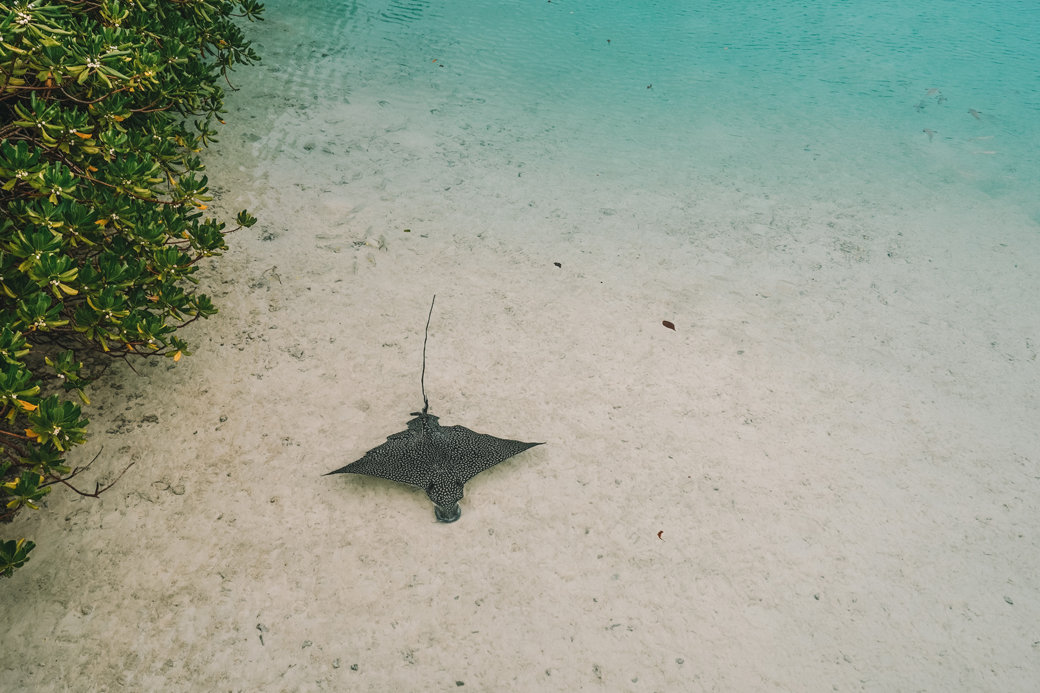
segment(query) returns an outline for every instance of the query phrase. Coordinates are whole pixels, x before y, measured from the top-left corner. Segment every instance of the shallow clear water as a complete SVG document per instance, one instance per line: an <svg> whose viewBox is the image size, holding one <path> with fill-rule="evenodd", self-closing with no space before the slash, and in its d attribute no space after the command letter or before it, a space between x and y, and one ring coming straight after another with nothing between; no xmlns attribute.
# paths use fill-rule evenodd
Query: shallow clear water
<svg viewBox="0 0 1040 693"><path fill-rule="evenodd" d="M922 2L824 0L812 3L670 0L634 3L620 0L502 0L494 2L406 0L321 0L305 4L271 0L258 48L266 59L260 70L279 82L287 110L341 107L341 169L358 171L362 163L352 158L372 121L370 109L380 108L397 150L382 153L431 172L427 184L441 186L447 169L463 161L470 167L453 182L499 176L498 189L525 175L552 183L562 199L584 196L592 187L650 191L675 198L696 196L708 184L864 207L901 208L975 200L1040 224L1040 41L1040 4L1013 1ZM413 195L402 175L387 174L391 194ZM277 148L283 143L266 141L258 147Z"/></svg>
<svg viewBox="0 0 1040 693"><path fill-rule="evenodd" d="M975 190L1040 219L1036 185L1040 170L1040 7L1034 2L995 1L969 2L824 1L815 3L667 0L653 2L506 0L495 2L401 0L315 3L293 20L308 37L326 46L321 54L300 55L316 78L330 78L328 97L383 98L448 118L445 124L496 125L484 135L486 146L505 152L535 140L556 141L542 155L591 173L628 165L642 171L648 186L719 176L752 184L814 186L834 194L857 189L900 190L907 182L956 195Z"/></svg>

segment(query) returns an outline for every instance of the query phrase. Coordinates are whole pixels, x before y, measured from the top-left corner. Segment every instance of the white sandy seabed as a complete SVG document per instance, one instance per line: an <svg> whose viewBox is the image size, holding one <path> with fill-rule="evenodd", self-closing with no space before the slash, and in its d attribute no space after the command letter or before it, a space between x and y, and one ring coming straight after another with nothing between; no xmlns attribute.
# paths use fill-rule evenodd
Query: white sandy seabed
<svg viewBox="0 0 1040 693"><path fill-rule="evenodd" d="M856 181L858 148L828 149L848 135L818 131L820 159L798 145L791 175L752 166L759 145L734 143L697 173L670 165L684 153L621 141L611 156L583 148L562 120L534 112L525 118L441 85L452 68L435 65L426 91L353 75L326 44L296 34L284 11L252 30L266 62L238 72L220 144L207 157L221 215L247 206L261 222L229 238L230 252L205 268L202 282L222 312L186 331L197 351L189 358L115 370L92 391L92 440L74 455L103 483L137 463L98 501L56 491L41 512L23 515L3 532L39 543L29 563L1 586L0 689L12 691L863 690L1033 690L1040 677L1040 542L1037 538L1040 248L1035 220L958 182L971 176L935 161L919 178ZM423 492L374 478L322 475L373 448L420 407L419 370L426 310L436 292L425 386L440 419L504 437L546 442L467 483L461 521L439 525ZM915 131L906 156L927 155L928 140Z"/></svg>

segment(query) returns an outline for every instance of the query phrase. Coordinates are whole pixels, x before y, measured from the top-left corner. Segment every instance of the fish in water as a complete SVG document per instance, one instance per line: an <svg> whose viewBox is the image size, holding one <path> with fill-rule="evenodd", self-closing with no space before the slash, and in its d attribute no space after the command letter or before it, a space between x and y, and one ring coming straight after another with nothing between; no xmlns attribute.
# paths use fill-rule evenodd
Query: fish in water
<svg viewBox="0 0 1040 693"><path fill-rule="evenodd" d="M435 518L442 522L454 522L462 515L458 502L462 499L464 484L478 474L530 448L541 444L505 439L475 432L462 426L440 426L437 416L428 413L429 405L424 386L426 346L435 296L428 317L424 339L421 378L421 388L424 404L422 412L413 412L405 430L388 436L386 442L370 450L361 459L327 474L350 473L361 474L383 478L424 489L435 506Z"/></svg>

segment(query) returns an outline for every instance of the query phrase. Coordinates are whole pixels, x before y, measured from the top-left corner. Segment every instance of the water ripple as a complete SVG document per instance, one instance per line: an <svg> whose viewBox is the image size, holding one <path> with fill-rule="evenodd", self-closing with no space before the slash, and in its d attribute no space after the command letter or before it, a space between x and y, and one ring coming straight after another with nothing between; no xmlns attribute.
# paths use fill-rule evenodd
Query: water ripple
<svg viewBox="0 0 1040 693"><path fill-rule="evenodd" d="M387 8L379 12L378 16L385 22L393 24L405 24L417 21L423 18L424 13L430 6L429 0L392 0Z"/></svg>

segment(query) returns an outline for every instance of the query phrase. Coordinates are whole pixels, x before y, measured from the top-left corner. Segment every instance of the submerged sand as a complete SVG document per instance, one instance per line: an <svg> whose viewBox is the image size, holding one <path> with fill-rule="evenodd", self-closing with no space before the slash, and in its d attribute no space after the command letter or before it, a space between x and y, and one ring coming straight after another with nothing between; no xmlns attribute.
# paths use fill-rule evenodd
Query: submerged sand
<svg viewBox="0 0 1040 693"><path fill-rule="evenodd" d="M3 533L28 536L39 544L29 563L1 586L0 687L5 690L626 690L1031 690L1040 675L1040 542L1037 538L1040 248L1035 221L981 194L954 197L921 181L845 194L747 169L713 172L677 185L634 150L621 161L556 162L552 131L496 146L494 114L430 113L420 98L369 85L346 98L314 101L277 15L261 28L266 66L240 75L220 144L207 156L220 214L247 207L262 221L230 238L231 251L205 268L203 284L222 312L187 330L194 356L114 371L92 391L91 440L74 454L103 483L137 462L99 501L55 491L41 512L23 515ZM324 475L378 444L420 406L419 371L426 310L436 292L425 384L440 420L505 437L545 442L468 483L460 522L439 525L423 492L377 479ZM295 93L270 76L295 70Z"/></svg>

